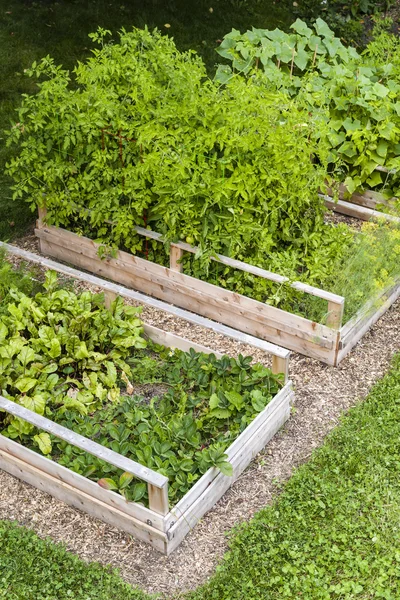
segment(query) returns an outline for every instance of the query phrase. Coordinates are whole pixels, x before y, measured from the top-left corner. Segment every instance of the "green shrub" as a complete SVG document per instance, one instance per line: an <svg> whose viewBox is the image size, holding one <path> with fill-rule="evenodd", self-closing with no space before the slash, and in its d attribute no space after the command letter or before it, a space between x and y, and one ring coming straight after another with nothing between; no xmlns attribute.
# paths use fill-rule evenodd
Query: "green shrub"
<svg viewBox="0 0 400 600"><path fill-rule="evenodd" d="M329 171L340 181L344 181L350 193L369 187L381 191L388 197L400 195L399 177L394 175L400 168L400 146L397 141L400 128L400 104L398 100L400 89L400 44L395 36L381 32L361 56L353 47L346 48L322 19L317 19L312 29L298 19L291 27L292 33L255 29L242 34L235 30L226 35L218 51L226 59L231 60L232 68L228 65L220 66L216 76L219 82L228 83L239 73L252 78L255 72L262 71L267 89L271 92L278 90L306 105L312 113L319 114L322 109L329 114L326 127L317 132L318 139L328 144L330 148L328 161L331 165ZM390 175L381 171L382 167L390 171Z"/></svg>

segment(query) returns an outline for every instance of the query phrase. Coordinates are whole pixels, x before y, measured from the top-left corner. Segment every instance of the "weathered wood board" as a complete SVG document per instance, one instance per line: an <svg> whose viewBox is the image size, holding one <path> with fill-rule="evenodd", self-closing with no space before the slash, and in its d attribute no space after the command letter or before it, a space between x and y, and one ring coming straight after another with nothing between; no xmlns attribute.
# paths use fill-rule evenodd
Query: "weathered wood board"
<svg viewBox="0 0 400 600"><path fill-rule="evenodd" d="M339 338L338 328L341 322L343 298L327 292L321 291L332 309L331 326L315 322L186 275L177 270L162 266L121 251L114 257L101 259L98 253L99 245L89 239L53 226L45 226L36 230L36 235L40 238L41 251L45 254L70 263L76 266L163 300L254 336L334 365L336 361Z"/></svg>

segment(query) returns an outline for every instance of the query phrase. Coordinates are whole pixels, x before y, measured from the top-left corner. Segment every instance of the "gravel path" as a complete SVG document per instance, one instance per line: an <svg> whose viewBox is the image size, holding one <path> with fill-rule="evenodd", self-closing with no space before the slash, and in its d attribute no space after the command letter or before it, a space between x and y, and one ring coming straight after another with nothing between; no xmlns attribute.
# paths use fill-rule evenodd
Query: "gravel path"
<svg viewBox="0 0 400 600"><path fill-rule="evenodd" d="M16 520L21 524L33 529L40 535L64 542L69 549L88 561L96 560L119 568L124 579L151 592L162 592L169 595L198 586L212 574L218 561L227 548L227 534L234 525L250 518L257 511L276 497L282 483L291 475L293 469L308 459L314 449L320 445L324 437L338 422L340 415L366 395L374 382L384 374L394 353L400 349L400 301L388 311L342 363L339 368L334 368L296 354L292 355L290 374L296 389L295 406L290 420L220 501L203 519L170 557L162 556L150 547L119 531L70 507L0 471L0 518ZM142 315L145 321L221 351L234 354L252 352L249 348L150 308L145 308ZM261 362L267 362L262 353L257 352L252 355Z"/></svg>

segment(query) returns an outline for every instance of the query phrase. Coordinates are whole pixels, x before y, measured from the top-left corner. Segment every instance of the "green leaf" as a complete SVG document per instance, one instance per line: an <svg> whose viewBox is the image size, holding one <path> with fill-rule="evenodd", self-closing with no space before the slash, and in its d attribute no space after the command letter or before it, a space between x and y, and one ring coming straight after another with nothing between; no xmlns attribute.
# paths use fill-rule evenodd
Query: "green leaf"
<svg viewBox="0 0 400 600"><path fill-rule="evenodd" d="M343 126L346 130L347 132L351 131L355 131L361 128L361 121L357 119L352 119L348 117L343 122Z"/></svg>
<svg viewBox="0 0 400 600"><path fill-rule="evenodd" d="M109 490L118 490L118 487L116 483L113 479L109 478L103 478L97 481L97 483L103 488Z"/></svg>
<svg viewBox="0 0 400 600"><path fill-rule="evenodd" d="M43 285L47 292L51 292L52 291L56 288L57 284L57 274L56 272L52 270L47 270L45 276L45 281Z"/></svg>
<svg viewBox="0 0 400 600"><path fill-rule="evenodd" d="M217 394L212 394L209 401L209 405L211 409L216 409L219 405L219 401L220 403L219 396L218 398Z"/></svg>
<svg viewBox="0 0 400 600"><path fill-rule="evenodd" d="M260 390L253 390L250 395L251 395L251 402L253 407L257 412L261 412L265 407L267 399Z"/></svg>
<svg viewBox="0 0 400 600"><path fill-rule="evenodd" d="M37 385L37 380L29 377L20 377L14 384L15 387L22 393L26 393Z"/></svg>
<svg viewBox="0 0 400 600"><path fill-rule="evenodd" d="M309 54L304 50L299 50L298 49L294 58L294 62L299 69L304 70L307 66L309 59Z"/></svg>
<svg viewBox="0 0 400 600"><path fill-rule="evenodd" d="M46 398L40 394L36 394L32 397L26 396L21 397L19 401L21 405L30 410L38 414L43 415L45 411L46 403Z"/></svg>
<svg viewBox="0 0 400 600"><path fill-rule="evenodd" d="M322 18L317 18L315 24L315 29L318 35L327 38L332 38L334 37L334 33L329 27L326 22L321 19Z"/></svg>
<svg viewBox="0 0 400 600"><path fill-rule="evenodd" d="M19 354L17 358L18 358L21 364L25 369L29 363L34 361L35 359L35 354L32 348L26 346L24 347L23 347Z"/></svg>
<svg viewBox="0 0 400 600"><path fill-rule="evenodd" d="M305 37L308 39L310 38L313 32L312 31L307 25L305 22L298 18L296 20L290 27L300 35Z"/></svg>
<svg viewBox="0 0 400 600"><path fill-rule="evenodd" d="M6 339L8 334L8 330L5 324L1 322L0 323L0 342L2 342Z"/></svg>
<svg viewBox="0 0 400 600"><path fill-rule="evenodd" d="M81 342L80 342L78 347L75 351L74 356L77 360L81 360L89 357L89 353L85 342L83 341Z"/></svg>
<svg viewBox="0 0 400 600"><path fill-rule="evenodd" d="M57 338L53 338L50 343L50 347L48 353L51 358L56 358L60 356L61 354L61 346L59 341Z"/></svg>
<svg viewBox="0 0 400 600"><path fill-rule="evenodd" d="M380 157L384 158L387 156L388 148L388 144L386 141L382 140L380 140L377 146L376 152Z"/></svg>
<svg viewBox="0 0 400 600"><path fill-rule="evenodd" d="M125 472L120 476L119 481L119 489L124 489L131 483L134 478L133 474L126 472Z"/></svg>
<svg viewBox="0 0 400 600"><path fill-rule="evenodd" d="M132 498L134 502L138 502L140 500L145 496L147 489L147 487L145 483L136 483L133 487L133 494Z"/></svg>
<svg viewBox="0 0 400 600"><path fill-rule="evenodd" d="M385 98L388 94L389 93L389 89L383 85L378 82L376 82L372 87L372 91L380 98Z"/></svg>
<svg viewBox="0 0 400 600"><path fill-rule="evenodd" d="M233 391L225 391L224 393L229 402L239 411L243 408L244 404L244 399L242 395L237 392Z"/></svg>
<svg viewBox="0 0 400 600"><path fill-rule="evenodd" d="M210 417L214 417L218 419L226 419L230 417L231 415L231 411L227 409L219 408L217 408L212 410L209 414Z"/></svg>
<svg viewBox="0 0 400 600"><path fill-rule="evenodd" d="M66 342L66 345L65 345L67 353L71 356L75 358L76 353L79 351L80 343L79 337L75 335L71 335Z"/></svg>
<svg viewBox="0 0 400 600"><path fill-rule="evenodd" d="M39 448L44 455L47 455L51 453L52 449L52 445L50 435L47 433L43 432L39 434L34 436L33 439L37 444Z"/></svg>
<svg viewBox="0 0 400 600"><path fill-rule="evenodd" d="M372 187L378 186L378 185L382 184L382 177L380 172L376 171L374 171L367 180L368 185Z"/></svg>
<svg viewBox="0 0 400 600"><path fill-rule="evenodd" d="M220 461L222 462L218 462L216 466L217 466L222 473L222 474L226 476L231 477L233 476L233 468L231 464L227 461Z"/></svg>

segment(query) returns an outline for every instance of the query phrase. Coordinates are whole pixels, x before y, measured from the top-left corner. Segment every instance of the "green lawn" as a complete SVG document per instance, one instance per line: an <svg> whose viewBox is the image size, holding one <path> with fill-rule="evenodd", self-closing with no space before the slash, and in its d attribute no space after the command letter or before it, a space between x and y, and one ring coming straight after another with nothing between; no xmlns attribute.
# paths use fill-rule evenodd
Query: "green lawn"
<svg viewBox="0 0 400 600"><path fill-rule="evenodd" d="M95 564L87 565L72 554L67 552L63 547L48 540L39 539L34 533L9 522L0 521L0 598L10 600L149 600L149 596L123 582L113 571Z"/></svg>
<svg viewBox="0 0 400 600"><path fill-rule="evenodd" d="M309 462L297 470L273 505L263 510L249 523L242 525L232 536L230 550L211 581L194 592L183 597L187 600L275 600L302 598L309 600L370 600L374 599L399 600L400 586L400 356L398 355L389 374L376 385L366 400L350 411ZM2 522L0 526L0 596L12 600L62 600L67 597L76 600L115 600L121 598L132 600L150 598L123 583L107 570L95 565L86 565L59 546L39 539L27 530Z"/></svg>
<svg viewBox="0 0 400 600"><path fill-rule="evenodd" d="M181 49L194 49L204 57L211 72L218 57L214 50L221 38L233 27L244 30L254 26L286 29L294 19L290 0L199 0L191 2L185 0L117 0L62 0L55 2L48 0L0 0L0 239L12 239L23 234L34 218L25 202L13 202L8 179L3 172L3 167L8 155L4 142L4 129L8 128L21 94L34 91L32 84L22 73L35 60L49 54L66 67L71 69L76 61L85 58L92 45L87 35L101 26L115 33L121 28L141 27L147 24L150 28L157 27L173 36Z"/></svg>

